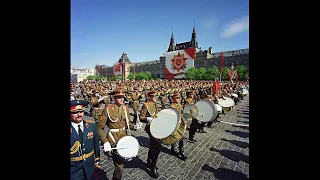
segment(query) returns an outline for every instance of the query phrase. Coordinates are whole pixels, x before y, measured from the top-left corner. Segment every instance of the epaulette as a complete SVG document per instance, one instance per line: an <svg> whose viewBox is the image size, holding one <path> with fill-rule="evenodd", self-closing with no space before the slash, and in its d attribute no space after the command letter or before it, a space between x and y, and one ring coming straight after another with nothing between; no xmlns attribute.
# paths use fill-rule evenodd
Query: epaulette
<svg viewBox="0 0 320 180"><path fill-rule="evenodd" d="M148 101L143 104L147 104L146 105L150 102Z"/></svg>
<svg viewBox="0 0 320 180"><path fill-rule="evenodd" d="M114 104L110 104L106 107L109 108Z"/></svg>
<svg viewBox="0 0 320 180"><path fill-rule="evenodd" d="M90 123L96 123L92 120L88 120L90 119L86 120L85 121L85 122Z"/></svg>

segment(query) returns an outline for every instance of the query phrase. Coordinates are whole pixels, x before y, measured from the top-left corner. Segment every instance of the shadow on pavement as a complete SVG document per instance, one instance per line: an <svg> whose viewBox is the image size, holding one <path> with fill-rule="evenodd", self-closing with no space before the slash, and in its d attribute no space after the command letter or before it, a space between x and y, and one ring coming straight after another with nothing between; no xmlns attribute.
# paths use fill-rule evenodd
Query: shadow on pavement
<svg viewBox="0 0 320 180"><path fill-rule="evenodd" d="M249 137L249 133L248 132L236 131L225 130L225 132L228 132L236 136L238 136L244 138L248 138Z"/></svg>
<svg viewBox="0 0 320 180"><path fill-rule="evenodd" d="M214 151L219 153L223 156L233 161L237 162L242 161L248 164L249 164L249 156L245 155L241 153L229 150L224 150L226 149L220 150L219 150L213 147L212 148L211 146L210 151Z"/></svg>
<svg viewBox="0 0 320 180"><path fill-rule="evenodd" d="M249 124L249 121L242 121L238 120L237 122L248 124Z"/></svg>
<svg viewBox="0 0 320 180"><path fill-rule="evenodd" d="M221 140L228 142L232 144L241 148L245 148L249 147L249 143L235 140L226 140L228 139L221 138Z"/></svg>
<svg viewBox="0 0 320 180"><path fill-rule="evenodd" d="M248 180L247 176L243 173L239 172L224 168L218 168L216 169L211 167L206 164L202 166L202 169L205 170L212 172L214 175L214 177L220 180Z"/></svg>

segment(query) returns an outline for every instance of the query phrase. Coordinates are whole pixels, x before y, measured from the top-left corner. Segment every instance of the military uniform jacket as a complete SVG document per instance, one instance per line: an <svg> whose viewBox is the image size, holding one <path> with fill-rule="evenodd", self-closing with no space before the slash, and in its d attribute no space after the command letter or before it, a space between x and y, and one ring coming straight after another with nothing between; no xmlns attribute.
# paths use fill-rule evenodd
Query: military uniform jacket
<svg viewBox="0 0 320 180"><path fill-rule="evenodd" d="M97 123L97 129L100 139L100 140L103 144L107 142L109 142L113 148L114 147L115 147L119 139L127 135L127 130L126 132L127 126L126 121L126 116L127 116L130 130L133 130L133 125L130 120L130 115L128 106L122 105L119 107L115 104L111 104L104 108L102 115ZM109 132L106 134L104 129L106 125L111 129L119 129L119 131L117 132L110 132L112 135L112 137L110 137ZM111 139L114 138L115 142ZM126 111L127 115L125 113Z"/></svg>
<svg viewBox="0 0 320 180"><path fill-rule="evenodd" d="M140 114L140 121L148 124L145 127L145 131L148 133L150 133L150 123L147 122L147 117L150 117L155 118L156 114L160 111L159 110L157 105L158 104L150 101L146 102L145 102L141 109Z"/></svg>
<svg viewBox="0 0 320 180"><path fill-rule="evenodd" d="M97 97L92 97L90 100L92 116L95 120L96 121L101 118L99 117L102 115L102 111L103 111L101 107L101 104L99 104L98 99Z"/></svg>
<svg viewBox="0 0 320 180"><path fill-rule="evenodd" d="M79 136L77 132L70 123L70 129L71 133L70 138L70 148L71 164L70 179L73 180L77 180L84 176L83 170L84 168L85 173L88 178L89 179L92 175L94 171L95 162L100 160L99 138L96 125L93 121L89 120L85 120L87 121L83 121L83 140L81 141Z"/></svg>
<svg viewBox="0 0 320 180"><path fill-rule="evenodd" d="M137 93L133 92L130 96L133 102L133 109L135 113L137 113L140 106L139 97L139 95Z"/></svg>
<svg viewBox="0 0 320 180"><path fill-rule="evenodd" d="M184 107L185 107L189 104L195 104L194 99L192 98L186 98L186 99L184 103Z"/></svg>
<svg viewBox="0 0 320 180"><path fill-rule="evenodd" d="M161 96L160 99L162 107L162 109L165 109L166 108L166 104L167 98L165 96Z"/></svg>
<svg viewBox="0 0 320 180"><path fill-rule="evenodd" d="M179 113L181 114L183 112L183 108L181 104L179 103L172 103L170 106L170 107L175 109L178 110Z"/></svg>
<svg viewBox="0 0 320 180"><path fill-rule="evenodd" d="M153 102L149 101L147 102L145 102L141 109L140 114L140 121L145 122L143 123L147 123L147 117L151 117L154 118L155 116L159 111L157 104Z"/></svg>

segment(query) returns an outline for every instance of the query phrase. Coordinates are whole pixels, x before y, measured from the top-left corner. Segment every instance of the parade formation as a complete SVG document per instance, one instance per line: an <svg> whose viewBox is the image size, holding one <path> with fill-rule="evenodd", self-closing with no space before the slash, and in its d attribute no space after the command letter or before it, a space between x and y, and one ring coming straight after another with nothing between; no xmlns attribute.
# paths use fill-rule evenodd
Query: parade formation
<svg viewBox="0 0 320 180"><path fill-rule="evenodd" d="M198 144L197 133L205 135L205 128L213 128L213 124L218 122L228 124L233 123L220 120L221 116L231 113L235 108L249 93L249 84L248 79L242 81L234 80L235 72L229 72L230 81L209 81L187 80L161 80L139 81L131 80L107 81L103 80L93 82L83 81L70 84L71 94L70 110L71 114L71 134L70 138L71 170L70 178L74 180L91 179L102 179L98 172L101 168L101 160L110 158L114 165L112 179L124 179L123 174L127 164L138 158L142 143L133 135L138 131L145 131L149 138L147 158L140 160L146 162L145 166L148 177L158 178L165 174L158 168L158 158L162 153L162 147L168 146L172 155L183 161L188 161L186 150L187 143ZM85 116L91 118L85 120Z"/></svg>

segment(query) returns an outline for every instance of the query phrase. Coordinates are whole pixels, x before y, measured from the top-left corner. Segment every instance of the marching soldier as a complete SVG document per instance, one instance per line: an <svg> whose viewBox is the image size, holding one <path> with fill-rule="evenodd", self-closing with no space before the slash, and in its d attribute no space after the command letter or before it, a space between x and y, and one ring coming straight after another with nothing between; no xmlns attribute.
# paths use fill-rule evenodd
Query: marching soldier
<svg viewBox="0 0 320 180"><path fill-rule="evenodd" d="M190 125L189 136L189 141L193 143L197 141L194 139L195 135L196 132L199 125L198 120L194 118L192 118L192 121ZM189 104L195 104L193 96L194 92L194 91L191 90L186 92L187 96L187 97L184 103L184 107L185 107Z"/></svg>
<svg viewBox="0 0 320 180"><path fill-rule="evenodd" d="M180 154L182 160L186 160L187 158L187 156L185 156L184 151L184 146L183 137L179 142L179 152L178 152L175 150L176 144L172 144L171 147L171 152L175 155L179 157ZM175 94L171 96L173 103L169 106L177 110L181 114L183 112L183 108L181 104L180 103L180 96L179 94Z"/></svg>
<svg viewBox="0 0 320 180"><path fill-rule="evenodd" d="M206 133L206 131L204 131L204 128L206 124L206 122L201 122L199 126L198 127L198 132L201 133ZM202 91L201 89L199 93L200 95L199 94L200 99L208 99L208 97L206 92L203 88Z"/></svg>
<svg viewBox="0 0 320 180"><path fill-rule="evenodd" d="M166 109L166 103L167 99L164 92L162 91L160 94L161 108L162 109Z"/></svg>
<svg viewBox="0 0 320 180"><path fill-rule="evenodd" d="M130 96L132 100L132 107L134 112L134 116L133 123L136 124L138 116L140 105L140 94L138 93L138 89L136 86L134 89L134 92L131 93Z"/></svg>
<svg viewBox="0 0 320 180"><path fill-rule="evenodd" d="M89 120L83 121L84 113L84 107L87 103L83 100L72 100L70 103L71 108L70 109L71 114L70 118L71 122L70 132L71 130L70 145L71 164L70 179L73 180L88 180L92 176L95 167L99 168L100 155L99 142L99 138L96 125L93 121Z"/></svg>
<svg viewBox="0 0 320 180"><path fill-rule="evenodd" d="M104 146L104 151L111 152L111 147L116 147L118 140L123 137L128 135L132 129L137 129L138 127L133 125L130 120L129 108L124 105L124 93L122 89L117 89L111 93L115 103L111 104L104 108L102 115L97 123L97 130L101 141ZM113 175L113 180L120 180L122 176L125 160L121 158L118 154L117 150L112 150L112 157L115 168ZM106 125L109 127L107 135L104 130ZM128 129L128 125L129 127L131 129Z"/></svg>
<svg viewBox="0 0 320 180"><path fill-rule="evenodd" d="M99 91L95 90L93 92L94 96L90 99L91 109L91 114L94 119L96 123L98 122L103 110L102 109L100 102L103 101L104 98L103 97L101 98L99 94Z"/></svg>
<svg viewBox="0 0 320 180"><path fill-rule="evenodd" d="M149 136L150 140L147 163L147 167L150 171L150 175L155 178L158 178L159 174L158 173L158 169L156 166L157 161L159 154L161 150L161 143L151 135L150 130L150 122L156 115L159 112L156 101L156 91L152 90L152 91L148 93L148 95L149 101L145 102L140 112L140 121L146 123L145 130Z"/></svg>

